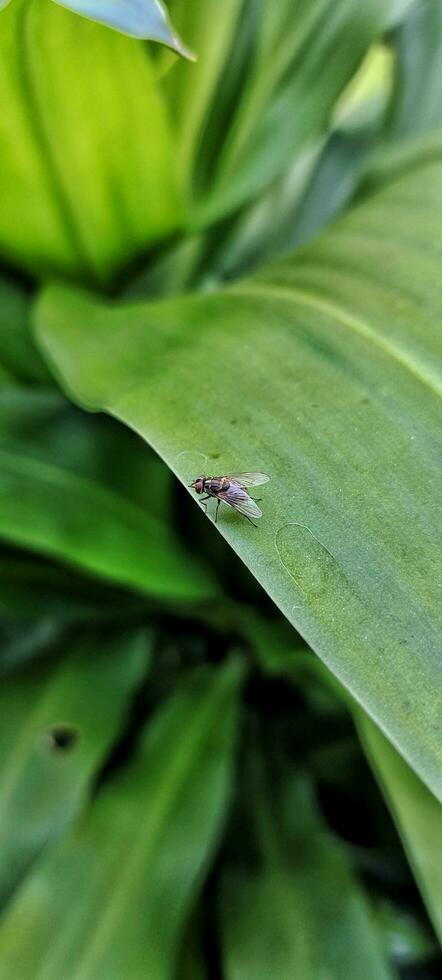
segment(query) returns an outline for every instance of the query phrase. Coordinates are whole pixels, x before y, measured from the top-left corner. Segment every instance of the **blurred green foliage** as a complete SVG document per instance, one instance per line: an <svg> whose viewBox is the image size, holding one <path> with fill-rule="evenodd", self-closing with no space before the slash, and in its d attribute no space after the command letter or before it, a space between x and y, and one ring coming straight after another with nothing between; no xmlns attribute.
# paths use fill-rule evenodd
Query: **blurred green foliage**
<svg viewBox="0 0 442 980"><path fill-rule="evenodd" d="M437 511L435 476L439 341L433 325L440 307L439 265L442 224L442 7L439 0L191 0L106 0L101 3L11 0L0 15L0 673L0 980L388 980L434 980L440 976L442 808L434 793L440 786L440 664L434 647ZM186 483L202 469L271 469L258 532L230 513L213 528L173 475ZM321 590L315 561L321 541L291 536L295 526L307 532L313 515L331 548L321 550ZM337 552L342 566L338 578L328 572Z"/></svg>

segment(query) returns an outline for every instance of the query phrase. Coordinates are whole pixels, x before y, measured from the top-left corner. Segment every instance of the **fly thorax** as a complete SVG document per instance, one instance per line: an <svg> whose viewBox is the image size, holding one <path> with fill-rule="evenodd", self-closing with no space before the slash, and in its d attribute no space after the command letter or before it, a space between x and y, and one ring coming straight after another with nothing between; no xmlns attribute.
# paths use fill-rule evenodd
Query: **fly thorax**
<svg viewBox="0 0 442 980"><path fill-rule="evenodd" d="M230 484L228 480L224 477L214 477L212 478L208 478L205 482L205 489L207 493L212 494L217 494L220 492L225 492L229 488Z"/></svg>

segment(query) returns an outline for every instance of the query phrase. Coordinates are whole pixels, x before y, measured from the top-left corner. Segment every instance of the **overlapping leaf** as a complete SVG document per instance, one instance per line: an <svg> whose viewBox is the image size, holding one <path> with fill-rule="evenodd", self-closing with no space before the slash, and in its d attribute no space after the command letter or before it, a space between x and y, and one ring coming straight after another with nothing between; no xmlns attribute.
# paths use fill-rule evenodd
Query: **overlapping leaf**
<svg viewBox="0 0 442 980"><path fill-rule="evenodd" d="M47 842L57 838L84 806L91 781L117 735L134 688L147 667L148 639L140 634L136 637L120 638L112 644L103 640L98 650L93 638L68 652L62 661L36 669L27 669L2 682L0 693L1 716L0 727L0 902L4 902Z"/></svg>
<svg viewBox="0 0 442 980"><path fill-rule="evenodd" d="M36 390L4 385L0 388L0 452L1 464L0 487L0 537L7 542L71 564L114 583L131 587L159 598L180 600L203 599L215 593L210 574L185 553L165 518L168 490L157 464L144 454L141 446L113 427L112 431L79 413L57 392L40 388Z"/></svg>
<svg viewBox="0 0 442 980"><path fill-rule="evenodd" d="M165 110L156 87L144 45L75 15L49 0L14 0L2 14L0 36L0 86L2 93L0 176L2 203L0 222L0 255L39 275L52 271L106 285L122 263L127 263L153 241L171 232L181 223L182 213Z"/></svg>
<svg viewBox="0 0 442 980"><path fill-rule="evenodd" d="M123 977L151 976L158 980L175 977L179 944L190 905L215 844L225 816L230 787L241 665L233 660L218 670L197 675L162 708L146 732L135 760L105 785L74 833L65 837L59 846L43 859L10 906L0 929L0 972L10 980L35 980L39 977L52 980L119 980Z"/></svg>
<svg viewBox="0 0 442 980"><path fill-rule="evenodd" d="M284 774L283 786L273 770L271 786L262 778L251 779L249 765L245 784L248 789L248 804L244 808L243 823L235 830L243 842L241 856L233 844L234 859L227 858L223 867L219 905L225 980L265 980L272 975L284 980L298 976L305 980L314 980L324 974L332 980L350 977L354 980L385 980L392 976L385 961L363 897L337 845L325 833L316 810L309 785L279 760L278 772Z"/></svg>
<svg viewBox="0 0 442 980"><path fill-rule="evenodd" d="M193 200L192 222L200 228L230 213L267 187L282 173L286 172L297 154L324 132L336 100L352 76L372 41L405 12L411 0L368 0L363 5L356 0L312 0L307 4L298 0L253 4L229 0L220 7L216 0L191 5L184 0L176 0L172 7L174 17L200 55L196 72L184 64L177 65L166 81L166 89L178 127L178 154Z"/></svg>
<svg viewBox="0 0 442 980"><path fill-rule="evenodd" d="M192 56L171 26L166 10L161 0L102 0L97 5L97 0L56 0L59 4L94 20L134 37L158 41L167 45L178 53L188 57Z"/></svg>
<svg viewBox="0 0 442 980"><path fill-rule="evenodd" d="M361 711L356 714L358 728L369 758L378 777L404 845L436 932L442 941L442 866L440 858L442 851L442 805L415 775L377 728Z"/></svg>

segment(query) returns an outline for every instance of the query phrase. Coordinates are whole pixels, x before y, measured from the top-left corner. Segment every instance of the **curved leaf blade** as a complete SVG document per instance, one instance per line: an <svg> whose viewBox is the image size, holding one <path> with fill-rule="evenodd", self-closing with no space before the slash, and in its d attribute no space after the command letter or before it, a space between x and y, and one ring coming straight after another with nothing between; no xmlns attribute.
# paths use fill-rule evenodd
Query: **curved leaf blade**
<svg viewBox="0 0 442 980"><path fill-rule="evenodd" d="M213 586L204 571L184 553L167 525L144 509L93 481L21 452L11 452L0 448L0 536L6 541L61 560L108 580L134 588L163 599L167 598L185 601L206 599L214 594Z"/></svg>
<svg viewBox="0 0 442 980"><path fill-rule="evenodd" d="M164 6L160 0L101 0L98 4L96 0L54 0L60 5L100 23L104 24L132 37L160 42L170 47L178 53L188 58L193 58L191 52L186 48L177 34L173 29Z"/></svg>
<svg viewBox="0 0 442 980"><path fill-rule="evenodd" d="M54 287L44 294L38 310L38 333L45 352L74 397L89 407L106 408L146 437L187 485L201 467L201 455L217 454L217 471L256 469L268 473L272 480L262 490L264 517L257 532L233 513L224 513L217 526L292 623L362 705L436 794L442 794L442 747L437 734L441 716L440 609L437 571L440 567L439 472L440 378L436 367L441 345L433 326L440 312L440 242L442 238L442 164L432 161L372 197L306 251L267 268L260 276L218 293L117 309L108 307L82 294Z"/></svg>
<svg viewBox="0 0 442 980"><path fill-rule="evenodd" d="M396 823L412 868L436 932L442 942L442 865L440 857L442 853L442 805L422 783L379 730L362 711L356 711L355 716L358 732Z"/></svg>
<svg viewBox="0 0 442 980"><path fill-rule="evenodd" d="M0 481L0 539L66 562L109 581L131 587L156 597L180 600L205 598L214 593L209 574L200 568L201 563L186 555L170 527L170 497L167 482L168 471L128 430L102 417L87 417L76 409L56 390L4 385L0 388L0 455L2 462ZM108 595L105 605L115 613L112 596ZM87 589L92 599L90 581Z"/></svg>
<svg viewBox="0 0 442 980"><path fill-rule="evenodd" d="M278 766L266 772L258 758L248 769L245 781L249 791L241 828L244 842L240 857L236 852L223 863L219 903L224 973L226 980L266 980L273 976L286 980L301 976L303 980L316 980L323 975L332 980L350 977L354 980L393 980L363 895L338 845L325 831L320 819L309 784L278 758ZM284 773L284 782L274 774L279 768ZM250 781L250 768L255 768L255 778Z"/></svg>
<svg viewBox="0 0 442 980"><path fill-rule="evenodd" d="M147 730L136 759L104 787L73 834L68 835L38 866L11 904L0 928L0 960L8 980L60 980L119 980L123 977L149 976L165 980L175 975L179 946L186 918L223 824L230 788L239 688L243 671L240 663L232 660L219 669L194 677L161 708ZM69 901L74 890L76 902Z"/></svg>
<svg viewBox="0 0 442 980"><path fill-rule="evenodd" d="M421 134L441 126L442 120L442 112L440 95L442 84L442 7L438 0L426 0L413 5L408 15L397 28L391 40L396 53L395 72L395 84L392 94L388 123L388 135L400 139Z"/></svg>
<svg viewBox="0 0 442 980"><path fill-rule="evenodd" d="M98 651L90 640L69 651L61 662L22 671L2 680L0 691L0 854L0 903L4 902L46 844L61 835L85 805L91 782L117 735L130 699L147 666L150 642L146 636L139 635L104 643ZM51 732L72 732L73 743L58 749Z"/></svg>

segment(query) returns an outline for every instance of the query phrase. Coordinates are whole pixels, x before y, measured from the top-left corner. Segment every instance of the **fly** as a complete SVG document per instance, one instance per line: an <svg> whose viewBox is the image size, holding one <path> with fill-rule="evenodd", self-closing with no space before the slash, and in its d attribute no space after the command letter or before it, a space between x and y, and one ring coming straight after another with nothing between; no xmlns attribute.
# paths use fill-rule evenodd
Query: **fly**
<svg viewBox="0 0 442 980"><path fill-rule="evenodd" d="M215 523L217 522L218 511L221 502L225 502L245 517L256 527L251 517L260 518L262 513L255 500L249 494L247 488L261 485L269 481L269 477L262 473L250 473L230 474L222 476L212 477L201 475L190 484L197 494L207 494L200 499L207 513L207 505L206 501L213 497L217 500Z"/></svg>

